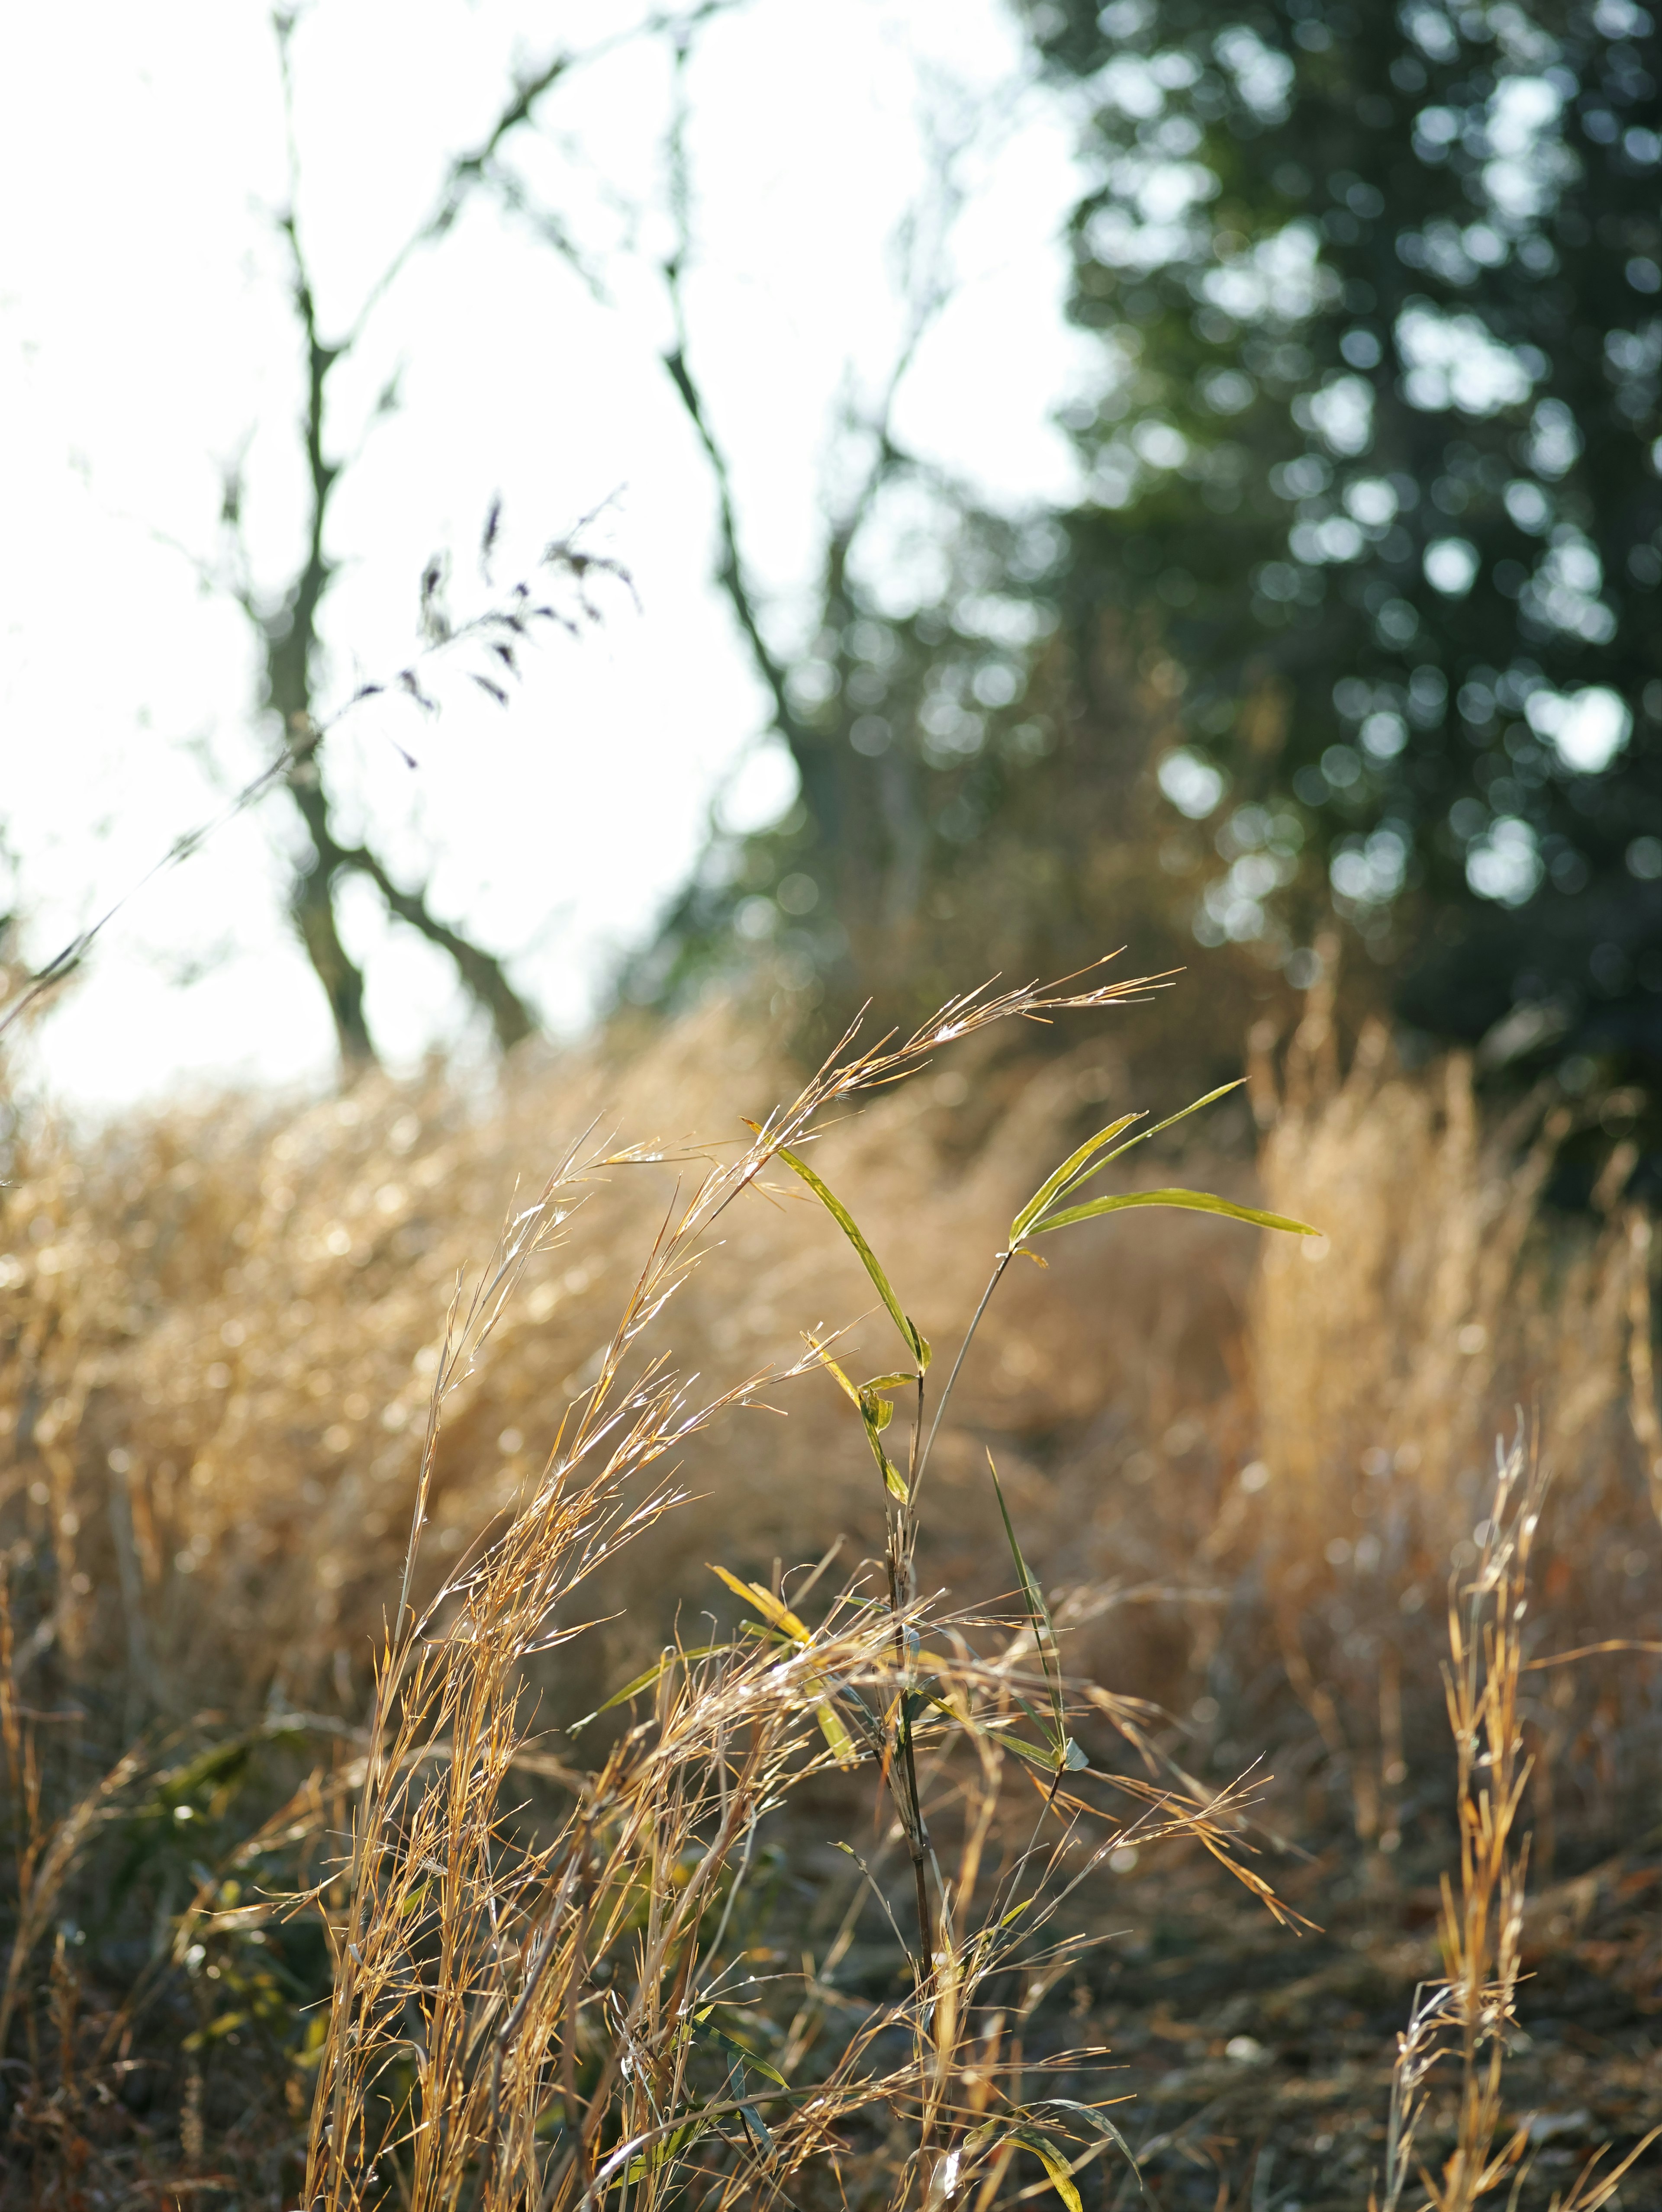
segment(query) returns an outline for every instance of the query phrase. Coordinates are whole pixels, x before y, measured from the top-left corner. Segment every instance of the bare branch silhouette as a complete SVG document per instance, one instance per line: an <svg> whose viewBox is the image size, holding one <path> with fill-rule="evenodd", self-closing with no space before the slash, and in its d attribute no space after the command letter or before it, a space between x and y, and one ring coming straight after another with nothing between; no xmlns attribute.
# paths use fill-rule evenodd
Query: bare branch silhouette
<svg viewBox="0 0 1662 2212"><path fill-rule="evenodd" d="M863 826L880 817L886 833L888 866L880 902L891 921L904 921L915 907L921 883L927 830L916 762L898 748L879 763L863 757L849 743L852 714L806 715L793 702L788 661L767 638L760 591L744 556L732 465L691 362L684 283L694 257L693 192L686 139L690 107L686 79L694 40L691 27L676 42L677 85L666 154L675 244L661 270L673 319L673 343L663 362L708 463L715 494L720 549L715 572L770 699L773 725L791 751L807 813L833 867L842 866L853 847L871 842ZM887 489L903 478L924 483L963 513L973 505L967 494L901 445L892 428L895 407L926 336L954 295L948 244L966 197L959 173L965 153L986 133L986 113L981 109L947 123L941 112L925 121L929 180L898 228L894 242L904 316L900 338L874 400L863 408L850 398L843 418L843 440L865 443L870 456L848 495L828 502L816 598L821 632L839 635L868 608L849 575L850 556ZM838 696L849 670L838 668Z"/></svg>
<svg viewBox="0 0 1662 2212"><path fill-rule="evenodd" d="M254 629L262 653L262 702L278 716L284 749L259 783L282 782L298 813L310 846L290 890L290 919L329 1003L343 1065L349 1070L373 1064L376 1056L364 1009L364 977L342 941L336 897L342 878L354 873L374 885L389 913L448 956L467 994L489 1017L496 1042L505 1050L536 1030L535 1012L511 981L503 961L430 910L425 889L402 886L369 841L345 845L336 833L317 714L320 614L338 568L327 545L332 507L339 484L376 426L398 409L398 374L388 380L355 445L338 452L331 413L332 378L362 342L377 309L417 255L448 235L472 194L488 184L514 207L518 188L499 165L504 148L534 123L543 100L569 73L624 44L715 13L721 0L684 16L656 15L578 52L563 48L521 74L480 139L449 162L434 202L370 285L338 336L326 331L299 214L301 163L295 119L294 40L302 13L293 8L274 15L288 157L288 201L275 220L286 249L288 294L303 349L305 383L301 422L307 499L303 551L288 582L274 594L258 586L242 538L245 490L240 455L224 466L218 561L190 556L202 580L234 600ZM615 568L582 549L575 533L559 546L560 564L581 589L585 575ZM565 226L543 216L537 228L594 288L595 282ZM472 677L492 697L503 698L502 675L514 672L511 640L497 634L490 650L506 665ZM435 591L424 580L421 612L430 644ZM518 616L568 618L526 601ZM486 560L501 517L499 501L487 531ZM408 670L399 683L419 700L420 688ZM64 957L78 962L91 938L88 935ZM502 622L496 612L481 618L487 627Z"/></svg>
<svg viewBox="0 0 1662 2212"><path fill-rule="evenodd" d="M422 684L422 671L435 659L464 657L474 647L486 667L466 672L502 704L520 672L518 647L549 623L573 633L579 618L594 620L598 613L586 586L592 573L629 580L617 562L581 548L581 522L573 532L545 547L539 566L567 575L578 587L578 618L565 612L523 578L484 611L428 637L417 655L388 678L361 683L333 715L322 723L307 720L287 738L273 758L232 794L216 815L174 839L156 861L27 978L8 1003L0 1003L0 1038L76 972L103 930L153 881L194 856L222 829L282 785L296 797L322 790L316 767L325 742L347 716L369 700L401 694L432 709L436 704ZM423 892L399 887L374 854L364 845L342 847L329 830L326 801L317 815L333 875L357 872L373 880L392 911L441 946L465 973L469 990L489 1015L503 1049L531 1032L514 1029L516 1000L497 961L431 915Z"/></svg>

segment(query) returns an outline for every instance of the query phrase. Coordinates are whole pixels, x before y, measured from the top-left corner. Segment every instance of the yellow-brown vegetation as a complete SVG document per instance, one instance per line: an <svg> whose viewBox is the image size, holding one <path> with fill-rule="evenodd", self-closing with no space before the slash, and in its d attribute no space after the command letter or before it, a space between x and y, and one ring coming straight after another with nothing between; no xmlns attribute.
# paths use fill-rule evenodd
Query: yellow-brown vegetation
<svg viewBox="0 0 1662 2212"><path fill-rule="evenodd" d="M1199 1869L1242 1899L1296 1980L1299 1918L1348 1927L1399 2021L1425 1981L1397 2080L1337 2090L1396 2204L1421 2202L1403 2129L1441 2206L1535 2159L1520 2203L1593 2204L1650 2107L1532 2136L1495 2074L1520 1984L1592 1974L1647 2019L1659 1946L1608 1917L1645 1869L1662 1579L1648 1220L1614 1198L1588 1219L1554 1214L1543 1194L1575 1107L1544 1096L1486 1109L1459 1059L1406 1073L1373 1029L1342 1061L1319 999L1292 1038L1254 1037L1255 1164L1239 1107L1184 1121L1129 1162L1118 1188L1198 1183L1323 1228L1304 1241L1172 1211L1085 1222L1008 1269L972 1346L907 1528L814 1339L857 1376L897 1365L896 1328L827 1212L775 1156L818 1115L812 1164L870 1237L945 1373L1019 1207L1055 1162L1105 1119L1186 1102L1127 1097L1108 1006L1035 1060L992 1026L918 1047L887 1084L801 1082L744 1017L709 1009L618 1060L602 1046L474 1088L438 1074L306 1103L224 1099L85 1132L12 1101L0 1205L0 1490L7 1575L4 1712L16 1875L4 1998L10 2169L41 2203L147 2202L210 2185L272 2204L1001 2203L1032 2186L1108 2204L1136 2187L1111 2120L1165 2204L1203 2166L1209 2204L1282 2202L1366 2203L1369 2166L1287 2106L1269 2135L1166 2113L1247 2104L1275 2010L1188 2025L1195 2080L1128 2103L1085 2048L1135 2051L1172 2014L1157 1988L1130 2023L1106 1930L1203 1916ZM1440 1972L1415 1899L1453 1879ZM986 1464L990 1450L1036 1594L1023 1594ZM1525 1830L1548 1913L1532 1933L1523 1903ZM1464 1626L1446 1710L1450 1576ZM1524 1435L1496 1489L1495 1437Z"/></svg>

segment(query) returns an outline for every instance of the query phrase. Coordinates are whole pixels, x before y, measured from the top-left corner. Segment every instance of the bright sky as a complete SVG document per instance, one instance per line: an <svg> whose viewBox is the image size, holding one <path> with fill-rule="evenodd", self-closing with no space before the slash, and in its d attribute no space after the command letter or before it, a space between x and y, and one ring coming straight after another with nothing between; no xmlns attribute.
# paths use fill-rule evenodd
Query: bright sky
<svg viewBox="0 0 1662 2212"><path fill-rule="evenodd" d="M659 359L670 329L661 280L669 70L663 46L642 40L575 72L549 97L513 166L581 245L605 293L598 301L558 255L484 195L387 293L337 392L336 449L352 447L394 370L405 404L370 434L338 496L331 550L344 567L326 611L332 702L410 659L422 565L449 544L466 601L481 520L498 492L507 503L498 582L612 494L593 542L628 564L641 605L612 590L600 633L546 647L507 714L454 683L433 725L360 708L329 744L344 834L367 824L394 866L495 950L557 1027L580 1024L620 949L640 939L697 854L714 806L735 823L766 819L790 790L756 684L711 577L711 488ZM9 215L0 270L0 824L15 863L30 957L44 960L257 769L271 742L253 713L255 655L242 614L197 581L215 544L222 464L243 453L247 532L259 582L276 586L295 562L303 489L295 433L301 360L272 216L287 193L277 52L264 0L181 0L157 11L94 0L90 10L33 9L12 22L0 95L0 189ZM896 414L900 435L1009 504L1068 494L1073 463L1050 414L1081 375L1081 342L1064 325L1062 224L1080 187L1069 112L1033 84L1003 0L749 0L703 33L691 76L697 268L687 288L691 359L734 462L749 554L784 640L801 619L844 394L876 389L902 327L893 239L928 182L927 130L969 106L986 119L959 170L968 197L950 241L954 298L922 348ZM323 999L283 918L293 811L280 791L131 902L24 1050L31 1077L92 1108L226 1075L290 1082L326 1079L333 1045ZM636 19L622 0L534 8L523 0L318 0L295 36L301 221L326 335L353 317L365 289L429 207L445 161L488 126L517 64L592 45ZM394 1060L464 1028L449 966L349 888L343 927L368 971L371 1026Z"/></svg>

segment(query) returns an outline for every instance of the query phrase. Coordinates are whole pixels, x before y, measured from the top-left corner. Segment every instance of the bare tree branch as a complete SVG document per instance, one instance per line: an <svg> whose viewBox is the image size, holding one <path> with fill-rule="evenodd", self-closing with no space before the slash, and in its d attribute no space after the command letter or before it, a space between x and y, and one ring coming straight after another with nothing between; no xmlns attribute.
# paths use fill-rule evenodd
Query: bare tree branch
<svg viewBox="0 0 1662 2212"><path fill-rule="evenodd" d="M287 252L289 294L304 348L305 394L301 422L308 493L304 547L298 567L276 601L257 587L244 538L242 454L222 464L219 557L209 561L160 532L152 533L186 557L204 585L231 599L253 627L262 648L265 701L280 718L282 750L209 825L176 842L150 871L33 975L0 1017L2 1035L78 969L97 937L143 884L195 851L213 830L283 784L309 839L309 856L298 868L289 904L297 933L328 1000L343 1063L350 1069L374 1062L364 1006L364 978L342 943L334 904L340 878L355 872L373 884L391 914L446 952L505 1050L535 1030L533 1012L509 981L503 963L430 911L425 889L402 888L369 844L343 845L335 835L320 751L328 727L314 713L320 612L336 574L326 539L332 496L363 441L344 459L333 456L327 431L330 377L360 343L374 311L416 254L449 233L474 190L487 183L564 257L599 295L599 282L559 219L536 209L499 159L512 137L534 123L542 99L571 71L632 41L669 33L679 40L737 0L704 0L690 9L660 11L577 53L563 50L516 79L511 94L476 145L451 160L433 206L380 271L339 337L326 338L300 221L301 160L295 126L292 40L306 9L280 7L274 14L288 168L288 202L275 220ZM435 598L424 579L423 611L429 649L484 638L487 672L468 672L496 701L506 702L503 678L517 675L516 645L536 621L557 621L575 635L576 622L519 585L510 601L455 628L435 629ZM596 574L629 582L621 567L581 547L581 525L543 556L576 585L581 617L599 619L587 586ZM396 407L396 375L380 395L363 434ZM412 667L403 670L396 684L421 704L429 704ZM487 564L501 511L494 505L480 560ZM387 686L367 684L353 694L343 712Z"/></svg>
<svg viewBox="0 0 1662 2212"><path fill-rule="evenodd" d="M311 731L320 611L335 573L325 545L332 497L346 465L331 457L326 433L331 372L357 346L377 307L418 251L448 234L476 188L490 183L511 210L527 216L598 295L599 284L563 223L536 210L499 161L505 146L534 121L540 102L569 73L636 40L671 33L679 41L734 0L707 0L691 10L656 15L576 54L563 49L516 80L513 91L476 145L451 160L432 208L382 269L339 338L325 340L299 222L301 166L295 121L292 40L299 16L292 10L275 16L289 162L289 203L277 221L289 252L290 298L306 349L307 386L302 422L309 495L306 550L299 569L276 606L259 601L240 550L240 487L228 477L224 518L232 538L230 577L234 594L259 631L265 656L266 696L295 746L286 783L310 841L310 857L298 872L290 905L298 933L329 1000L343 1060L350 1066L373 1061L374 1050L363 1011L363 979L341 941L333 902L340 875L356 872L374 884L391 914L447 953L466 992L489 1015L497 1042L506 1050L536 1028L532 1010L510 983L503 963L430 912L423 891L402 890L368 845L343 846L333 834L328 794ZM574 537L556 549L581 589L590 568L618 569L580 550ZM423 617L430 622L436 608L434 590L423 588ZM494 698L504 696L495 676L477 676ZM492 647L513 670L512 647L499 638ZM391 386L377 406L376 416L392 410Z"/></svg>
<svg viewBox="0 0 1662 2212"><path fill-rule="evenodd" d="M721 554L717 574L771 702L775 725L789 748L808 804L820 818L833 822L840 811L835 766L824 739L795 712L790 696L786 667L764 635L756 595L741 552L731 468L725 451L718 441L689 362L683 277L691 254L691 193L686 144L688 69L693 46L692 26L676 40L674 102L667 149L670 209L676 232L675 249L662 271L673 321L674 345L662 359L709 463L716 495Z"/></svg>
<svg viewBox="0 0 1662 2212"><path fill-rule="evenodd" d="M534 120L534 112L543 97L567 76L635 42L667 34L679 41L716 15L731 11L740 0L705 0L691 9L659 11L578 52L561 50L539 69L517 79L514 95L472 151L453 158L431 211L404 242L366 294L340 349L344 352L357 342L371 314L407 264L423 247L445 236L458 219L474 188L491 183L509 210L523 216L568 260L597 297L604 296L600 283L564 224L549 212L535 208L518 181L496 166L497 156L515 132Z"/></svg>
<svg viewBox="0 0 1662 2212"><path fill-rule="evenodd" d="M179 836L144 874L64 945L55 956L31 975L9 1005L0 1008L1 1037L43 999L76 972L96 939L121 910L151 880L193 855L216 831L253 805L284 777L289 764L289 750L288 747L239 791L216 817L194 831Z"/></svg>
<svg viewBox="0 0 1662 2212"><path fill-rule="evenodd" d="M481 647L490 675L468 671L502 702L508 697L505 684L519 674L518 647L533 636L536 625L552 623L575 634L578 623L521 579L502 598L477 615L429 636L412 661L388 679L362 683L326 723L310 722L289 734L276 757L229 797L217 815L174 839L152 866L29 977L9 1002L0 1002L0 1037L76 971L101 933L151 881L194 856L223 828L282 784L300 805L321 791L315 768L322 746L346 717L371 699L401 694L429 708L435 704L423 687L420 672L429 663ZM480 961L470 988L490 1014L500 1041L515 1019L490 970L501 966L429 915L423 894L399 890L367 848L340 846L332 835L326 798L311 809L323 850L332 855L335 872L360 872L374 878L391 909L441 945L460 965L464 956ZM617 562L584 551L580 538L592 515L545 550L540 566L565 573L577 587L579 616L593 621L599 612L587 588L593 572L629 581Z"/></svg>
<svg viewBox="0 0 1662 2212"><path fill-rule="evenodd" d="M690 106L686 87L694 30L690 24L675 40L675 98L666 149L674 248L661 269L673 319L674 343L662 361L709 464L716 499L721 553L716 574L771 702L774 724L792 753L807 806L826 842L836 849L853 826L861 803L849 782L855 768L837 733L814 727L792 704L788 666L765 637L758 590L743 558L732 468L690 362L684 279L693 254L692 193L686 138ZM871 459L851 495L829 520L818 587L824 629L841 631L855 611L848 571L853 549L886 487L901 475L933 475L899 447L892 433L893 408L927 333L953 295L947 245L966 198L957 171L976 131L968 123L953 132L931 132L931 189L909 213L896 238L906 313L903 334L873 410L849 409L845 428L870 441ZM923 829L905 762L892 756L875 770L898 864L886 904L910 908L920 880Z"/></svg>
<svg viewBox="0 0 1662 2212"><path fill-rule="evenodd" d="M358 872L374 884L392 913L449 955L466 990L486 1012L504 1050L535 1029L534 1017L497 958L430 913L423 893L401 890L368 846L344 847L334 835L313 710L320 612L335 572L325 546L329 510L344 466L328 451L326 429L329 376L358 343L374 309L418 249L444 236L511 135L529 121L539 101L573 64L563 52L521 79L477 147L452 161L434 209L400 247L368 292L344 336L331 343L321 333L315 289L299 228L301 167L295 125L292 40L297 18L292 13L275 18L289 161L289 204L277 221L289 252L290 298L305 348L307 380L301 425L309 495L305 550L300 568L276 606L261 603L253 589L240 547L240 495L228 481L222 517L233 540L231 578L234 596L259 631L264 653L266 702L278 714L292 749L284 779L309 841L310 854L298 871L290 903L297 933L329 1001L343 1062L350 1068L373 1063L375 1054L364 1012L364 978L341 939L335 908L335 888L343 872ZM480 678L495 696L502 695L493 678ZM376 415L391 411L385 392Z"/></svg>
<svg viewBox="0 0 1662 2212"><path fill-rule="evenodd" d="M472 997L489 1013L497 1045L505 1053L533 1032L535 1025L526 1005L510 985L502 963L434 916L427 906L424 890L411 891L400 889L392 881L376 856L361 846L339 850L338 866L364 875L377 886L390 912L450 956Z"/></svg>
<svg viewBox="0 0 1662 2212"><path fill-rule="evenodd" d="M564 52L555 54L541 69L519 81L513 97L500 112L478 145L471 152L453 159L432 211L400 246L364 296L339 350L347 351L358 342L372 313L420 249L446 235L459 217L472 189L488 179L497 153L514 132L529 121L541 98L581 60L593 59L611 40L578 58ZM575 264L579 260L574 246L563 247Z"/></svg>

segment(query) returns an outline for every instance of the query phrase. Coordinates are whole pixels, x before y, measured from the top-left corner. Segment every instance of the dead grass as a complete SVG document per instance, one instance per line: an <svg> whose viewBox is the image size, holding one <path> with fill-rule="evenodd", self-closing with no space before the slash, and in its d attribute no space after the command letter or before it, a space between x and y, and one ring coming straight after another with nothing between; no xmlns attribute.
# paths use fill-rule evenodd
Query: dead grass
<svg viewBox="0 0 1662 2212"><path fill-rule="evenodd" d="M903 1087L803 1097L752 1024L711 1010L614 1066L599 1051L471 1095L439 1077L293 1108L230 1101L84 1133L14 1110L0 1269L0 1496L10 1585L7 1741L22 1910L9 1926L13 2149L40 2202L70 2203L89 2172L111 2203L167 2172L311 2204L734 2202L1005 2203L1019 2183L1113 2197L1107 2114L1046 2008L1090 1984L1108 1879L1182 1864L1180 1831L1223 1850L1297 1840L1389 1897L1410 1863L1458 1866L1489 1674L1471 1677L1448 1736L1439 1626L1450 1569L1494 1592L1493 1437L1525 1407L1553 1478L1534 1544L1535 1613L1508 1583L1515 1655L1659 1639L1648 1223L1617 1207L1590 1226L1548 1217L1541 1194L1570 1109L1546 1097L1486 1115L1459 1061L1406 1076L1370 1030L1343 1071L1318 1002L1283 1054L1260 1039L1251 1095L1264 1133L1256 1178L1184 1124L1131 1187L1201 1181L1324 1227L1324 1249L1178 1213L1082 1225L1005 1275L929 1462L927 1510L899 1533L853 1411L824 1371L762 1389L764 1370L814 1367L801 1332L847 1328L836 1357L855 1374L896 1366L898 1338L856 1257L810 1193L758 1159L818 1113L813 1166L872 1236L925 1338L957 1343L1017 1207L1083 1133L1132 1106L1098 1036L1040 1063L1000 1057L991 1034L953 1042ZM1629 1650L1507 1678L1508 1833L1532 1826L1536 1873L1594 1863L1642 1798L1657 1748L1654 1662ZM1013 1573L985 1463L989 1445L1068 1668L1069 1720L1102 1781L1048 1816L1009 1743L1048 1712L1047 1620L1004 1600ZM497 1301L450 1309L510 1214ZM838 1883L815 1854L831 1824L873 1869ZM926 1908L879 1909L912 1843ZM643 1670L651 1680L575 1741L559 1732ZM513 1184L590 1129L534 1204ZM891 1793L878 1824L846 1761L872 1761ZM1511 2142L1493 2099L1458 2137ZM1462 1969L1474 1990L1498 1972L1489 1936ZM679 1378L640 1364L649 1318ZM283 2162L312 2105L307 2175ZM1250 1820L1229 1793L1262 1757ZM296 1887L315 1899L309 1922L275 1909ZM778 1938L808 1911L807 1962ZM1442 2202L1472 2193L1445 2165Z"/></svg>
<svg viewBox="0 0 1662 2212"><path fill-rule="evenodd" d="M1610 1204L1601 1224L1543 1215L1542 1194L1575 1113L1543 1091L1497 1115L1481 1112L1469 1063L1458 1055L1412 1079L1395 1069L1383 1030L1366 1029L1343 1080L1331 1066L1326 1008L1312 1006L1288 1056L1282 1094L1262 1066L1256 1085L1267 1132L1259 1167L1269 1202L1301 1205L1330 1232L1326 1245L1266 1252L1250 1302L1250 1344L1261 1420L1268 1602L1287 1673L1348 1784L1358 1837L1391 1847L1416 1780L1411 1742L1441 1740L1426 1660L1449 1562L1465 1566L1481 1552L1495 1436L1527 1424L1553 1476L1544 1589L1561 1648L1656 1633L1658 1583L1650 1222L1635 1208ZM1538 1844L1550 1867L1557 1816L1612 1820L1655 1721L1653 1676L1616 1660L1526 1705ZM1419 1721L1404 1708L1418 1678Z"/></svg>

